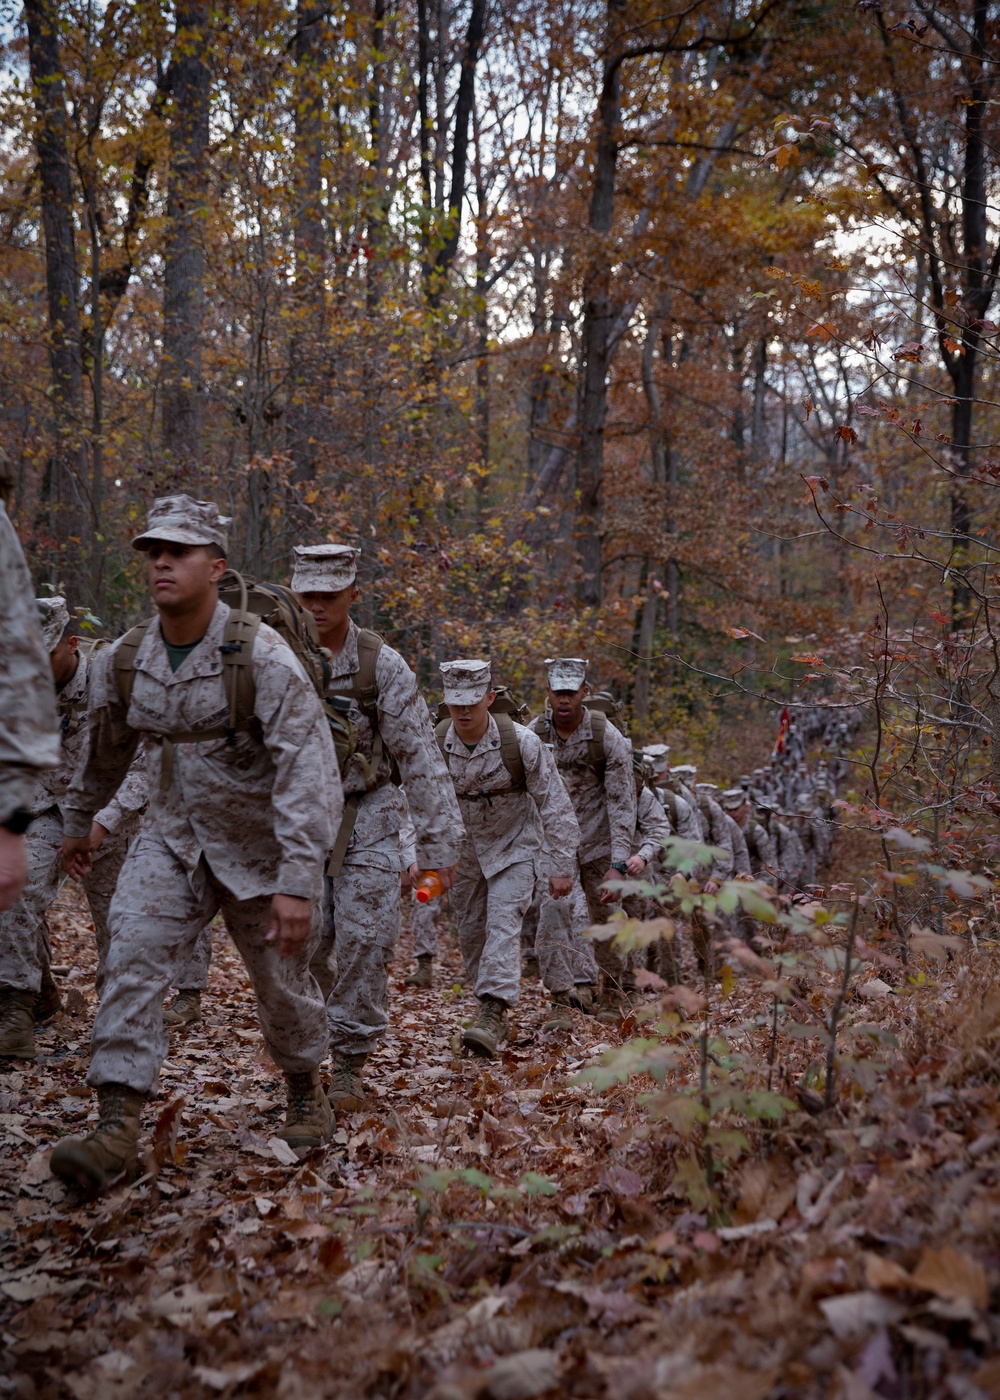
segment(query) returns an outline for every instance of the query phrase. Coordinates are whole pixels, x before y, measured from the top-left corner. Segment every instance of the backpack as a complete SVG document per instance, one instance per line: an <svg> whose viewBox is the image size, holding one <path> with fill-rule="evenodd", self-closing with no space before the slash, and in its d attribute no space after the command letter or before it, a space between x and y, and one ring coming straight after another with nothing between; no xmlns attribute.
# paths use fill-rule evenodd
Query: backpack
<svg viewBox="0 0 1000 1400"><path fill-rule="evenodd" d="M614 697L613 693L606 691L598 691L589 696L585 703L587 708L592 714L599 713L612 722L624 736L628 738L628 728L623 703Z"/></svg>
<svg viewBox="0 0 1000 1400"><path fill-rule="evenodd" d="M510 778L509 788L492 791L488 796L502 795L506 792L526 791L525 771L514 724L523 722L527 715L527 706L518 703L510 689L506 687L496 687L496 698L489 710L497 725L500 739L500 756ZM450 712L445 702L438 705L438 721L435 728L435 736L447 765L447 756L444 746L451 720Z"/></svg>
<svg viewBox="0 0 1000 1400"><path fill-rule="evenodd" d="M222 737L234 745L236 733L260 727L254 714L255 692L252 670L253 645L261 622L268 624L289 645L324 704L330 668L329 655L319 646L315 623L290 589L280 585L257 582L229 569L219 581L219 598L231 607L220 649L223 660L223 681L230 708L229 723L188 734L170 735L172 742L199 742ZM114 659L115 682L122 704L129 705L135 681L135 657L153 619L148 619L127 632L117 647ZM339 717L334 718L335 733Z"/></svg>
<svg viewBox="0 0 1000 1400"><path fill-rule="evenodd" d="M606 758L604 748L605 731L608 717L602 709L591 709L591 699L587 700L585 708L590 712L592 731L592 735L587 744L587 758L584 763L602 779L606 769ZM551 711L546 711L536 722L536 731L545 743L554 744L554 727ZM566 763L560 765L556 756L557 767L561 766L569 768L576 765Z"/></svg>
<svg viewBox="0 0 1000 1400"><path fill-rule="evenodd" d="M530 716L528 704L519 702L510 688L506 686L495 686L496 697L490 709L491 715L495 718L499 715L509 716L518 723L526 725ZM448 706L442 699L437 708L437 722L450 721L450 711Z"/></svg>
<svg viewBox="0 0 1000 1400"><path fill-rule="evenodd" d="M89 699L69 701L65 706L59 703L58 708L62 711L59 723L61 733L68 737L78 733L83 718L89 709ZM77 637L77 653L88 662L98 652L110 646L110 642L104 638L81 638Z"/></svg>

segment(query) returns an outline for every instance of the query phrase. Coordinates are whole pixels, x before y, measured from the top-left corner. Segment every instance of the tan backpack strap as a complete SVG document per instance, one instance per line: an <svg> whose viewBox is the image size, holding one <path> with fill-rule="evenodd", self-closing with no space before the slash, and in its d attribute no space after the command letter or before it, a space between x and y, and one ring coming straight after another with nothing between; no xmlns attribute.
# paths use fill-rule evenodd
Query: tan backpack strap
<svg viewBox="0 0 1000 1400"><path fill-rule="evenodd" d="M122 637L116 648L114 658L114 671L116 688L120 699L126 710L130 704L135 678L135 659L140 646L154 619L148 620L134 627Z"/></svg>
<svg viewBox="0 0 1000 1400"><path fill-rule="evenodd" d="M247 722L253 718L255 705L255 687L252 668L254 643L262 620L258 615L232 609L226 623L223 642L220 648L223 666L223 681L230 708L230 715L226 736L227 742L234 743L237 730L247 726ZM241 578L244 596L246 592L245 584Z"/></svg>
<svg viewBox="0 0 1000 1400"><path fill-rule="evenodd" d="M604 746L607 718L603 712L598 710L590 710L590 714L592 729L592 736L588 743L589 759L596 772L603 774L606 767L606 758Z"/></svg>
<svg viewBox="0 0 1000 1400"><path fill-rule="evenodd" d="M376 632L370 629L359 629L358 638L359 669L354 678L355 695L361 708L365 711L374 731L377 727L377 713L378 687L376 673L377 659L385 640Z"/></svg>
<svg viewBox="0 0 1000 1400"><path fill-rule="evenodd" d="M340 875L344 858L355 828L359 804L359 794L353 794L345 798L342 819L334 846L330 854L325 873L332 878L336 878Z"/></svg>
<svg viewBox="0 0 1000 1400"><path fill-rule="evenodd" d="M451 718L440 720L435 726L435 738L447 765L448 756L445 747L445 742L451 723Z"/></svg>
<svg viewBox="0 0 1000 1400"><path fill-rule="evenodd" d="M514 722L507 714L493 716L497 725L501 743L501 758L510 778L511 790L523 791L526 787L526 778L524 766Z"/></svg>

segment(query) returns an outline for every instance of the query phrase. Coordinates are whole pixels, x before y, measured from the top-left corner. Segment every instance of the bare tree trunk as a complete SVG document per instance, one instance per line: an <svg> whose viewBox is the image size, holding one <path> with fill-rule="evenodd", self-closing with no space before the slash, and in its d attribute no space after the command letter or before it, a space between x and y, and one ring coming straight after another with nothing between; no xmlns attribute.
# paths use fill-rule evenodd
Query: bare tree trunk
<svg viewBox="0 0 1000 1400"><path fill-rule="evenodd" d="M199 477L202 463L202 339L205 259L203 223L207 204L207 153L209 133L210 75L206 60L209 14L208 0L178 0L175 12L175 42L170 68L169 172L164 263L162 410L162 442L167 459L182 480Z"/></svg>
<svg viewBox="0 0 1000 1400"><path fill-rule="evenodd" d="M290 394L288 416L289 448L293 461L292 480L299 484L315 477L322 381L321 361L325 324L325 246L322 201L322 103L326 5L297 0L294 46L295 75L294 80L295 121L292 213L295 263L294 328L289 342Z"/></svg>
<svg viewBox="0 0 1000 1400"><path fill-rule="evenodd" d="M83 434L83 382L72 184L68 142L68 124L55 9L49 0L25 0L24 12L28 31L30 67L37 121L35 138L41 183L49 337L49 355L55 440L43 490L46 535L55 542L50 563L50 581L63 583L71 607L91 602L85 565L87 457Z"/></svg>
<svg viewBox="0 0 1000 1400"><path fill-rule="evenodd" d="M460 234L462 208L464 200L469 141L469 129L475 90L475 74L484 31L486 0L472 0L461 71L455 104L452 149L452 175L445 234L434 263L439 293L441 285L446 278L457 251Z"/></svg>
<svg viewBox="0 0 1000 1400"><path fill-rule="evenodd" d="M476 373L476 423L479 442L480 472L476 485L477 517L480 529L484 527L489 501L490 438L489 367L489 330L487 287L491 258L488 224L488 197L482 163L478 110L474 107L474 151L477 211L476 220L476 273L475 316L477 340Z"/></svg>
<svg viewBox="0 0 1000 1400"><path fill-rule="evenodd" d="M604 455L604 431L607 406L607 373L611 353L609 331L612 319L610 237L613 225L619 128L621 115L620 27L624 16L625 0L607 0L604 75L598 108L596 157L589 214L591 250L583 288L582 371L580 386L580 439L577 457L577 483L578 499L576 528L582 576L580 596L585 605L599 607L601 595L602 508L601 504Z"/></svg>
<svg viewBox="0 0 1000 1400"><path fill-rule="evenodd" d="M381 253L385 227L388 216L388 202L385 188L386 144L384 113L384 68L383 56L386 26L386 0L374 0L371 71L369 83L369 120L371 157L369 171L367 222L368 260L366 268L366 303L369 316L373 314L380 301L383 270Z"/></svg>

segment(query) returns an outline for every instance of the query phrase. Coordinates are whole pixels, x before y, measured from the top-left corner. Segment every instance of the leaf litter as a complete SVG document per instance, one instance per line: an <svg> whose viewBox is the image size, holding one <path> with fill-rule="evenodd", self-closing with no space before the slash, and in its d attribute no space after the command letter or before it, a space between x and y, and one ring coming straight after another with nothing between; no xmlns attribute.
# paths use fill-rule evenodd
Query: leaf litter
<svg viewBox="0 0 1000 1400"><path fill-rule="evenodd" d="M669 1116L650 1113L656 1082L644 1071L602 1089L577 1077L620 1043L616 1033L583 1017L563 1040L543 1036L544 993L526 980L513 1038L501 1060L486 1063L455 1053L454 1028L473 1009L452 940L443 938L435 992L404 992L408 947L395 954L391 1032L371 1062L372 1108L343 1118L329 1147L301 1158L278 1139L284 1085L260 1044L252 996L233 948L219 931L203 1024L172 1038L157 1097L145 1107L145 1175L94 1203L72 1198L47 1172L48 1151L60 1134L85 1131L96 1110L84 1085L92 1004L93 936L74 889L65 889L52 914L55 955L76 1006L39 1033L39 1058L0 1073L0 1395L87 1400L156 1396L395 1397L503 1400L552 1395L669 1400L999 1396L1000 1116L993 1059L1000 1014L989 947L910 948L922 970L864 1003L865 1034L885 1033L876 1082L852 1084L832 1110L808 1112L794 1093L811 1068L807 1038L783 1040L775 1087L791 1109L745 1128L749 1149L719 1176L717 1212L694 1206L682 1168L689 1145ZM752 1037L771 1013L761 985L740 974L727 988L726 1019ZM678 1088L697 1074L697 1045L680 1043L663 1081ZM669 994L673 1005L701 1006L691 991Z"/></svg>

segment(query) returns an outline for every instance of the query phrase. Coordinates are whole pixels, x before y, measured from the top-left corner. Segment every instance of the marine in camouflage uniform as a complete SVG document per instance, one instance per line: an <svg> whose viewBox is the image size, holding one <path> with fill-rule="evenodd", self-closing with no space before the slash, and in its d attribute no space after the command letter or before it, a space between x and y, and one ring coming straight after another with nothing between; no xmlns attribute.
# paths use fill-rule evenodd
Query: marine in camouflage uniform
<svg viewBox="0 0 1000 1400"><path fill-rule="evenodd" d="M360 671L361 632L348 613L357 594L356 579L360 550L344 544L296 547L292 586L316 621L320 642L333 654L328 694L350 699L348 716L357 733L357 748L342 774L348 825L337 834L343 853L335 852L326 878L325 925L314 968L326 992L333 1068L330 1096L334 1108L351 1111L365 1106L362 1068L389 1025L387 959L400 938L400 834L409 812L416 832L417 860L413 871L437 869L449 885L462 837L461 815L416 678L402 655L386 644L380 644L375 662L375 727L355 691ZM407 798L392 779L394 766Z"/></svg>
<svg viewBox="0 0 1000 1400"><path fill-rule="evenodd" d="M181 495L155 501L146 532L132 543L146 553L147 576L160 617L97 655L93 669L89 713L80 764L64 803L66 868L84 873L92 820L120 785L144 736L148 745L150 808L122 868L110 915L112 933L104 992L95 1018L88 1082L97 1088L101 1122L86 1139L63 1139L52 1154L52 1171L85 1189L100 1190L136 1169L141 1102L154 1090L167 1045L161 1004L179 953L191 947L216 912L221 912L254 986L265 1047L288 1081L288 1107L282 1135L292 1146L319 1146L330 1134L333 1119L318 1076L329 1038L322 994L308 966L320 934L323 864L341 814L342 799L334 746L320 699L290 646L271 628L261 623L252 644L253 713L232 726L231 698L223 678L231 609L218 598L229 524L212 504ZM115 663L138 642L128 676Z"/></svg>
<svg viewBox="0 0 1000 1400"><path fill-rule="evenodd" d="M61 755L49 660L43 643L30 576L18 538L6 511L14 479L7 457L0 451L0 616L4 621L0 633L0 911L9 909L20 896L28 877L25 832L30 824L33 795L40 773L59 765Z"/></svg>
<svg viewBox="0 0 1000 1400"><path fill-rule="evenodd" d="M27 834L29 880L19 902L0 916L0 1055L34 1058L34 1026L52 1017L62 1004L51 973L51 943L46 915L64 876L61 853L64 836L63 803L83 746L92 661L74 635L65 599L58 596L36 600L55 683L61 740L61 766L38 777L31 802L32 822ZM108 912L120 870L130 844L137 832L146 797L145 755L140 752L116 795L95 817L91 834L94 853L92 868L83 883L95 931L98 952L97 991L101 992L109 943Z"/></svg>
<svg viewBox="0 0 1000 1400"><path fill-rule="evenodd" d="M590 752L595 723L584 702L589 692L586 682L587 661L579 658L554 658L546 660L549 704L553 715L537 718L530 727L551 740L556 766L569 794L582 833L578 856L581 880L592 924L605 924L620 902L607 890L606 880L625 878L636 821L636 797L630 743L609 720L604 723L603 758L596 767ZM560 901L543 897L536 946L543 979L551 993L565 992L574 986L569 911ZM625 1008L626 972L623 960L608 940L595 942L596 957L601 973L601 986L596 1013L598 1018L611 1024L620 1020Z"/></svg>
<svg viewBox="0 0 1000 1400"><path fill-rule="evenodd" d="M533 732L504 715L498 720L488 712L495 696L488 661L466 659L443 663L444 697L452 718L440 740L466 828L451 896L467 975L481 1006L475 1022L462 1035L467 1048L491 1057L508 1031L508 1012L520 999L520 930L531 901L537 876L547 883L552 900L565 900L571 889L580 837L577 819L550 752ZM523 780L517 781L505 762L500 723L516 744Z"/></svg>

